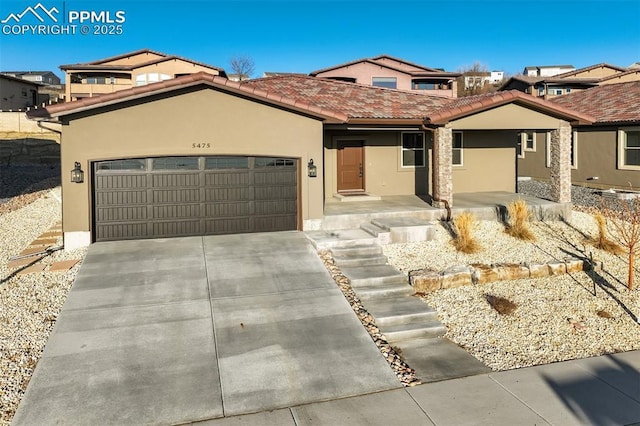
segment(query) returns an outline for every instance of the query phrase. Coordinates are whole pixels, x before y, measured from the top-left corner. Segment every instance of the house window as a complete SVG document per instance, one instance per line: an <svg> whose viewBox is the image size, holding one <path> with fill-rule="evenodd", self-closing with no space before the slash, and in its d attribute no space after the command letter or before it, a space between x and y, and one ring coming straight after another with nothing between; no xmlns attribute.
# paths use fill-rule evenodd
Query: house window
<svg viewBox="0 0 640 426"><path fill-rule="evenodd" d="M452 164L455 166L463 166L463 132L453 132L452 155Z"/></svg>
<svg viewBox="0 0 640 426"><path fill-rule="evenodd" d="M198 157L164 157L162 158L157 158L153 159L153 170L199 170Z"/></svg>
<svg viewBox="0 0 640 426"><path fill-rule="evenodd" d="M89 84L105 84L106 82L106 78L104 77L87 77L86 81L88 85Z"/></svg>
<svg viewBox="0 0 640 426"><path fill-rule="evenodd" d="M425 144L424 133L420 132L402 132L402 138L401 155L402 167L423 167L425 164Z"/></svg>
<svg viewBox="0 0 640 426"><path fill-rule="evenodd" d="M571 135L570 165L572 169L577 169L578 163L578 146L577 148L578 132L574 130ZM551 167L551 132L546 132L546 167Z"/></svg>
<svg viewBox="0 0 640 426"><path fill-rule="evenodd" d="M525 131L520 134L521 138L521 147L520 152L524 158L524 151L528 151L535 152L536 150L535 135L535 131Z"/></svg>
<svg viewBox="0 0 640 426"><path fill-rule="evenodd" d="M166 74L156 73L148 73L144 74L136 75L136 86L140 86L157 82L171 79L171 76Z"/></svg>
<svg viewBox="0 0 640 426"><path fill-rule="evenodd" d="M372 77L372 85L378 87L390 88L395 89L397 88L397 78L395 77Z"/></svg>
<svg viewBox="0 0 640 426"><path fill-rule="evenodd" d="M618 165L620 169L629 169L640 170L640 128L632 128L625 130L619 130L618 135L619 146Z"/></svg>
<svg viewBox="0 0 640 426"><path fill-rule="evenodd" d="M123 160L116 160L104 161L97 163L97 169L100 170L146 170L146 161L143 159L125 159Z"/></svg>
<svg viewBox="0 0 640 426"><path fill-rule="evenodd" d="M539 86L538 89L538 96L544 96L545 92L545 90L544 86Z"/></svg>

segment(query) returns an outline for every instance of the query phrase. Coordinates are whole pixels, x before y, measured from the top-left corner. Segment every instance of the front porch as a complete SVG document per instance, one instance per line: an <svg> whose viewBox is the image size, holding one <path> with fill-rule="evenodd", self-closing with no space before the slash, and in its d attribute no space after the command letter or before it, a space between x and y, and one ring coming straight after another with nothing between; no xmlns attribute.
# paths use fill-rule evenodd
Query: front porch
<svg viewBox="0 0 640 426"><path fill-rule="evenodd" d="M362 225L377 219L400 218L407 218L420 219L426 221L446 220L448 211L444 208L432 207L432 199L428 196L406 195L373 197L371 201L342 201L336 197L325 200L324 213L321 229L326 230L357 229ZM464 211L472 211L479 220L504 220L506 216L506 206L510 203L519 199L525 200L536 220L554 220L570 217L571 203L559 203L522 194L498 191L488 192L461 193L453 195L453 207L450 212L452 217Z"/></svg>

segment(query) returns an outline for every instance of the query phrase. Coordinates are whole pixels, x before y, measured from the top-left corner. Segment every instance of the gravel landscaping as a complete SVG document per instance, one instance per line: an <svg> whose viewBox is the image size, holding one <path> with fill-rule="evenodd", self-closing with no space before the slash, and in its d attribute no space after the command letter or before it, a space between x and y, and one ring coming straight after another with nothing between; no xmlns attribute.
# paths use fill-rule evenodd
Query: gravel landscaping
<svg viewBox="0 0 640 426"><path fill-rule="evenodd" d="M637 321L640 305L639 290L627 291L626 286L628 263L626 257L609 254L593 247L587 240L597 235L596 223L589 213L574 211L569 222L534 222L531 227L537 241L523 242L507 235L502 224L495 222L478 222L474 234L483 249L476 254L457 253L451 242L451 235L442 224L438 224L435 240L427 242L389 245L383 248L391 264L403 272L425 268L439 271L454 265L533 262L540 263L563 260L568 257L589 258L603 262L603 270L575 273L545 278L505 281L435 291L424 296L424 301L438 311L439 317L448 329L446 337L455 342L491 368L497 371L618 352L640 349L640 326ZM487 301L498 296L516 304L516 308L512 314L500 314ZM587 206L597 204L597 200L589 200L591 189L579 188L585 198L576 200ZM640 270L636 269L636 285L640 284ZM532 184L539 192L545 189L543 185Z"/></svg>
<svg viewBox="0 0 640 426"><path fill-rule="evenodd" d="M7 269L7 262L16 256L41 234L49 229L61 219L60 188L42 189L52 185L59 178L46 176L49 170L44 171L46 181L25 183L25 179L4 182L4 191L27 191L22 195L16 196L0 205L0 234L3 240L0 257L0 425L9 424L22 397L73 282L80 264L65 272L40 272L22 275L15 273L21 269ZM56 251L40 260L40 264L50 265L54 262L75 259L83 259L86 249L70 251ZM27 179L35 179L32 173ZM61 244L61 237L57 243Z"/></svg>

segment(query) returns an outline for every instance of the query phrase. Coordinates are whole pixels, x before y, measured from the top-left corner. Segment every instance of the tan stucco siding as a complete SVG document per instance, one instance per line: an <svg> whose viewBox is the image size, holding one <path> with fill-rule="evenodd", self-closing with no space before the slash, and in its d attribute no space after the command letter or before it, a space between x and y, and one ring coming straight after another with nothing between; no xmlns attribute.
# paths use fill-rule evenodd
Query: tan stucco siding
<svg viewBox="0 0 640 426"><path fill-rule="evenodd" d="M500 191L515 192L516 179L515 168L516 155L515 151L517 132L511 131L463 131L463 166L453 166L453 193L493 191Z"/></svg>
<svg viewBox="0 0 640 426"><path fill-rule="evenodd" d="M372 85L372 77L395 77L397 80L397 89L406 90L411 90L411 75L385 67L366 62L355 64L331 70L317 74L317 77L328 78L342 77L355 78L357 83L368 85Z"/></svg>
<svg viewBox="0 0 640 426"><path fill-rule="evenodd" d="M608 67L599 67L597 68L588 70L575 74L569 78L598 78L607 77L621 72Z"/></svg>
<svg viewBox="0 0 640 426"><path fill-rule="evenodd" d="M431 132L425 132L426 153L425 166L416 168L402 167L401 163L400 132L392 132L348 133L342 134L329 131L325 133L325 162L326 184L325 198L331 198L337 191L337 142L342 140L363 141L364 147L364 180L365 190L370 193L381 196L394 195L408 195L415 194L424 195L430 193L430 163Z"/></svg>
<svg viewBox="0 0 640 426"><path fill-rule="evenodd" d="M451 122L450 125L453 130L477 130L510 129L520 130L529 129L554 129L559 127L559 119L550 116L515 104L507 104L502 106L485 111L466 117Z"/></svg>
<svg viewBox="0 0 640 426"><path fill-rule="evenodd" d="M104 62L103 65L133 65L147 62L163 58L164 56L149 52L143 52L134 55L110 61Z"/></svg>
<svg viewBox="0 0 640 426"><path fill-rule="evenodd" d="M219 71L215 69L181 60L169 60L136 68L133 72L133 80L135 83L135 76L148 73L161 73L166 74L173 78L176 74L191 74L199 72L206 72L214 75L218 75Z"/></svg>
<svg viewBox="0 0 640 426"><path fill-rule="evenodd" d="M640 186L640 171L618 169L617 161L618 155L617 128L597 128L593 129L580 129L572 134L577 137L576 150L576 163L572 170L572 184L583 185L599 188L624 187L631 185ZM536 152L525 152L524 158L518 159L518 175L544 180L550 179L550 168L546 167L547 161L546 133L538 133L536 137Z"/></svg>
<svg viewBox="0 0 640 426"><path fill-rule="evenodd" d="M518 158L518 168L517 172L519 176L529 177L546 180L550 179L550 168L546 166L547 162L547 132L540 131L535 133L535 151L524 150L522 158Z"/></svg>
<svg viewBox="0 0 640 426"><path fill-rule="evenodd" d="M639 71L632 73L613 78L600 82L599 85L615 84L634 81L640 81L640 71Z"/></svg>
<svg viewBox="0 0 640 426"><path fill-rule="evenodd" d="M91 194L90 162L99 160L156 156L246 155L280 156L300 159L301 175L301 207L303 220L321 219L323 214L322 185L322 125L320 121L210 89L205 89L114 110L73 120L63 127L62 148L63 190L63 219L65 232L90 230ZM84 184L71 184L67 176L75 161L80 162L86 176ZM318 166L318 178L307 178L306 164L311 157ZM207 148L194 148L194 144L199 144Z"/></svg>

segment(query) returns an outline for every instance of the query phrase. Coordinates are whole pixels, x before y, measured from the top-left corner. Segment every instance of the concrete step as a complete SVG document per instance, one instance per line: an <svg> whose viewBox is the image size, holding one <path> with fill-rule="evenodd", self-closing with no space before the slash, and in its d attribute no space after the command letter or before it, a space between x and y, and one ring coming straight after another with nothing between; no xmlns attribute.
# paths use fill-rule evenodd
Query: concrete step
<svg viewBox="0 0 640 426"><path fill-rule="evenodd" d="M395 284L408 286L408 281L406 276L398 271L390 265L375 265L373 266L365 266L341 267L341 270L344 275L350 279L352 287L365 286L380 284Z"/></svg>
<svg viewBox="0 0 640 426"><path fill-rule="evenodd" d="M366 257L377 256L382 255L383 251L381 247L377 244L360 244L355 246L347 247L335 247L331 249L331 252L334 258L334 259L350 257L359 257L357 256Z"/></svg>
<svg viewBox="0 0 640 426"><path fill-rule="evenodd" d="M364 302L365 308L370 301L382 298L409 296L413 294L413 289L407 285L400 285L396 283L393 284L364 285L353 289L359 298Z"/></svg>
<svg viewBox="0 0 640 426"><path fill-rule="evenodd" d="M381 232L380 235L385 236L383 241L378 237L381 244L427 241L432 240L435 236L435 226L429 221L413 217L387 217L385 218L378 218L371 221L372 225L388 233Z"/></svg>
<svg viewBox="0 0 640 426"><path fill-rule="evenodd" d="M361 229L349 229L347 230L325 231L309 231L305 233L312 243L317 249L331 249L339 247L344 248L366 245L367 244L376 244L377 242L376 238Z"/></svg>
<svg viewBox="0 0 640 426"><path fill-rule="evenodd" d="M446 328L439 320L435 319L436 320L430 320L415 324L404 324L389 326L382 326L378 325L381 331L389 342L392 343L413 339L424 338L432 338L441 337L447 332Z"/></svg>
<svg viewBox="0 0 640 426"><path fill-rule="evenodd" d="M383 255L369 255L367 256L342 256L338 257L334 256L335 263L340 267L374 266L383 265L387 264L387 257Z"/></svg>
<svg viewBox="0 0 640 426"><path fill-rule="evenodd" d="M488 374L492 370L454 343L445 338L420 338L396 342L393 346L401 350L403 360L414 369L418 378L424 383L433 382L481 374Z"/></svg>
<svg viewBox="0 0 640 426"><path fill-rule="evenodd" d="M383 299L370 300L366 305L367 311L373 315L376 321L379 326L392 326L406 324L413 324L431 321L438 320L436 311L418 298L411 296L400 296L396 297L390 297Z"/></svg>

